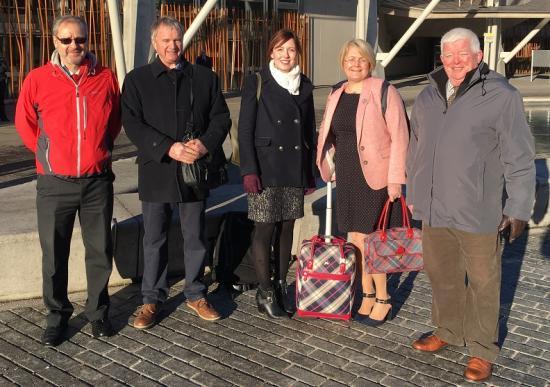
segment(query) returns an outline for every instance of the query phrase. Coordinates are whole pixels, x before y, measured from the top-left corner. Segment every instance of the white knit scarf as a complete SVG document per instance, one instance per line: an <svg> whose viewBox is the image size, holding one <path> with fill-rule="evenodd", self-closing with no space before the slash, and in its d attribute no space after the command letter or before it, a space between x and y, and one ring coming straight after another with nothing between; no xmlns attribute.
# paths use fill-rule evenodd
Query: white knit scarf
<svg viewBox="0 0 550 387"><path fill-rule="evenodd" d="M274 62L272 59L269 63L269 68L272 75L278 84L285 89L292 95L299 95L299 90L301 78L301 73L299 64L295 66L287 73L281 71L274 66Z"/></svg>

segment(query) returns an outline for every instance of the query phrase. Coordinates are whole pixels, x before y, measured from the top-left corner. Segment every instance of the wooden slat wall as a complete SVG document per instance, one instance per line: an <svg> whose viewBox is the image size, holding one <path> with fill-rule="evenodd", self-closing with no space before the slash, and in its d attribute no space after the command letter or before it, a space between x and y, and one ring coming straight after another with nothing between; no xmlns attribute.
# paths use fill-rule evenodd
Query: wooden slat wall
<svg viewBox="0 0 550 387"><path fill-rule="evenodd" d="M243 78L247 73L256 71L266 64L267 59L265 51L271 34L281 28L288 28L294 30L298 35L304 48L304 57L301 64L305 74L309 74L309 62L306 48L309 41L309 21L307 17L293 11L281 11L278 18L265 19L262 11L255 11L248 13L240 9L220 9L211 12L187 49L185 55L188 60L193 61L200 54L201 48L205 48L207 54L213 58L214 69L220 77L223 89L227 91L242 87ZM160 4L160 16L170 16L179 20L187 29L199 10L190 4Z"/></svg>
<svg viewBox="0 0 550 387"><path fill-rule="evenodd" d="M70 13L81 16L86 20L89 26L89 48L97 57L100 63L115 70L115 65L107 5L105 0L12 0L8 2L1 0L0 5L0 52L8 64L10 75L8 88L10 95L16 96L20 90L24 77L30 70L47 62L54 48L51 33L52 22L57 16ZM219 74L224 91L239 89L246 74L259 69L266 64L266 49L270 35L280 28L289 28L296 31L304 48L304 56L301 64L304 72L308 75L310 67L307 48L309 43L309 21L307 17L294 11L281 11L277 18L266 19L261 11L246 13L240 9L217 8L212 11L187 50L186 57L193 62L203 46L214 61L214 70ZM171 4L161 3L158 10L160 15L167 15L177 18L187 28L200 10L190 4Z"/></svg>
<svg viewBox="0 0 550 387"><path fill-rule="evenodd" d="M53 21L58 15L71 14L82 16L87 22L89 26L89 48L97 57L100 63L115 69L114 56L112 49L108 11L105 0L11 0L9 5L2 1L0 7L0 52L8 64L11 76L8 87L10 95L17 95L25 75L34 68L42 65L47 62L54 48L51 33Z"/></svg>

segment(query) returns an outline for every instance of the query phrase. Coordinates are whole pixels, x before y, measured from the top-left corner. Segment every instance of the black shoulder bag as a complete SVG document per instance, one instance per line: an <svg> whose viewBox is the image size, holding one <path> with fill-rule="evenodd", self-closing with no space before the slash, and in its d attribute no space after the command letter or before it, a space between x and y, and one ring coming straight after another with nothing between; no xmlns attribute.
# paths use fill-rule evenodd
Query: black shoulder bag
<svg viewBox="0 0 550 387"><path fill-rule="evenodd" d="M181 163L181 167L184 184L189 186L196 190L206 190L215 188L226 183L228 179L226 167L227 161L221 147L212 153L195 161L191 164ZM191 75L190 96L190 112L188 121L186 123L186 128L184 134L183 142L198 138L201 134L194 130L194 100L192 79ZM192 75L194 67L190 63Z"/></svg>

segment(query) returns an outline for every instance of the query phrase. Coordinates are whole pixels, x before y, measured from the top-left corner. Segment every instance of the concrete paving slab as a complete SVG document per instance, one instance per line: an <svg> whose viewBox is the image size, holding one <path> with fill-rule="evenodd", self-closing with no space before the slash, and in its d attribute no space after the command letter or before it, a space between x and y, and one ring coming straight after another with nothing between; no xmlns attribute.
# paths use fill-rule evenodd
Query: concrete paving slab
<svg viewBox="0 0 550 387"><path fill-rule="evenodd" d="M461 376L469 354L465 348L449 347L434 355L414 351L409 345L412 341L433 328L430 318L431 291L427 276L422 272L390 275L388 283L397 317L377 328L370 328L353 321L350 326L342 322L314 319L291 319L271 320L257 311L252 290L233 297L211 285L209 299L224 317L216 322L204 322L185 306L182 281L174 283L157 324L149 330L139 332L130 326L134 312L140 303L139 284L110 288L112 304L110 314L117 333L112 338L92 339L90 328L81 314L86 298L84 293L75 293L70 297L76 308L64 343L55 348L45 348L39 342L46 311L39 301L0 304L0 384L5 385L123 385L130 386L153 385L247 386L260 385L291 386L421 386L468 385ZM514 244L504 246L499 339L502 351L495 364L493 377L483 384L489 386L525 385L530 386L547 386L550 374L550 231L539 230L517 240ZM288 281L293 284L292 269Z"/></svg>

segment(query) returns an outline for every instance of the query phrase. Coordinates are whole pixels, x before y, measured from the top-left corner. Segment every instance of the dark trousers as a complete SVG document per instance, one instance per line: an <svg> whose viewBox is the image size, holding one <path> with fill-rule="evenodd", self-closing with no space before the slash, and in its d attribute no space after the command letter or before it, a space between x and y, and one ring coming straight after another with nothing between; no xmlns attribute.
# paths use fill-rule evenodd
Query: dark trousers
<svg viewBox="0 0 550 387"><path fill-rule="evenodd" d="M206 251L204 236L204 211L205 205L203 201L183 203L168 203L142 202L144 229L143 245L144 253L144 269L142 283L142 291L143 303L162 303L168 298L169 288L167 277L168 267L168 257L167 234L171 222L173 211L177 209L179 214L183 239L183 254L185 273L185 283L184 294L188 300L192 301L205 297L206 287L200 280L202 276Z"/></svg>
<svg viewBox="0 0 550 387"><path fill-rule="evenodd" d="M430 227L423 224L423 253L425 268L432 286L432 321L437 328L434 334L441 339L453 345L462 346L466 344L471 356L479 357L494 363L499 352L498 341L498 324L500 304L501 266L501 251L496 232L487 234L476 234L449 228Z"/></svg>
<svg viewBox="0 0 550 387"><path fill-rule="evenodd" d="M72 314L74 309L67 296L68 272L68 263L70 251L70 244L76 215L78 212L81 228L82 238L85 249L85 262L87 282L87 299L85 309L85 315L90 322L108 317L109 299L107 287L112 268L112 243L110 225L113 209L113 195L112 174L100 177L73 179L65 179L47 175L39 175L37 182L37 212L39 237L42 250L43 300L49 312L47 319L47 326L56 326L66 323Z"/></svg>

